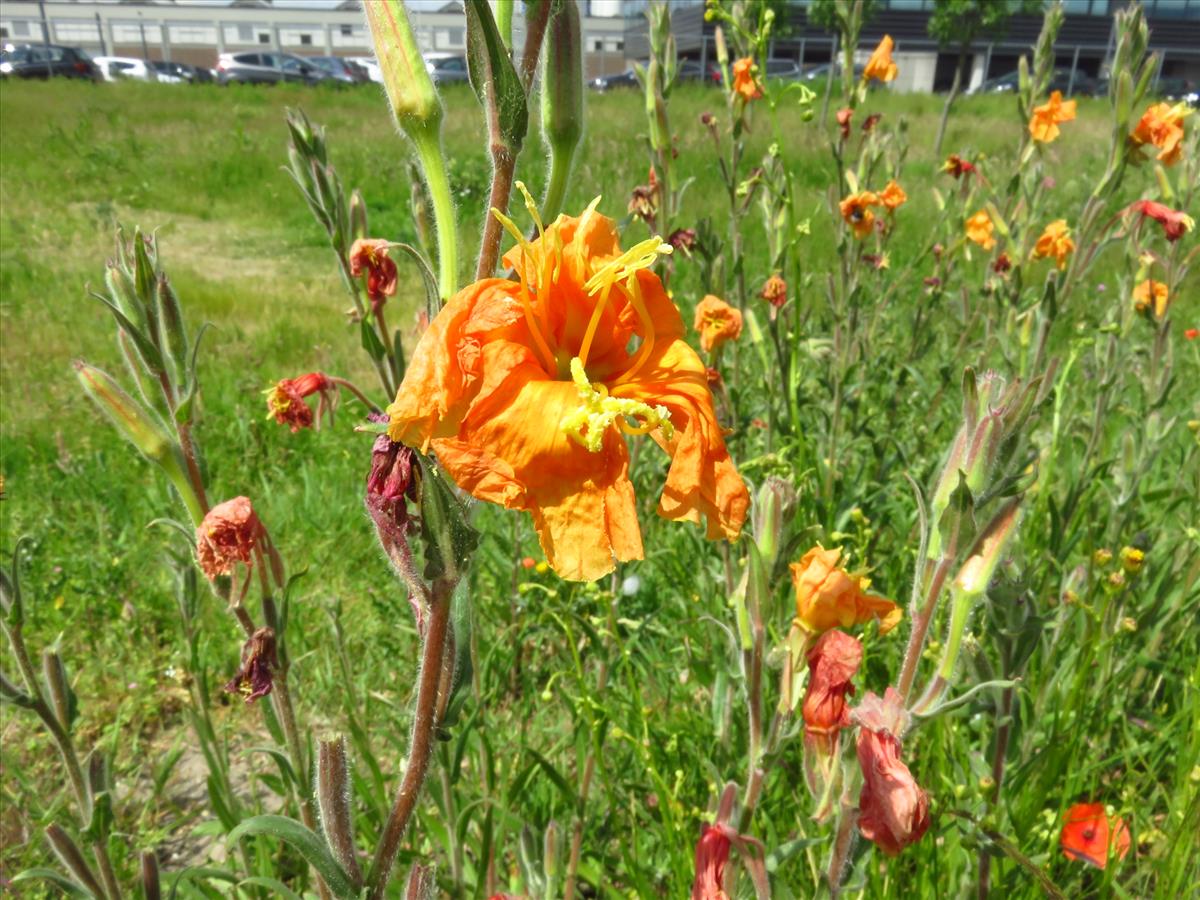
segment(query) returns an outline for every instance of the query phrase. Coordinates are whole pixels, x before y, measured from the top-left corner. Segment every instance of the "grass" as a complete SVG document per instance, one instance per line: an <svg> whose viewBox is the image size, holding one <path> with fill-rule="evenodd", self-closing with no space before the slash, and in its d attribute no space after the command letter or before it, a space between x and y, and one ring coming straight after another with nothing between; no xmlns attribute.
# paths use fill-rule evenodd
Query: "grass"
<svg viewBox="0 0 1200 900"><path fill-rule="evenodd" d="M338 173L367 196L373 235L413 242L408 157L377 91L3 83L0 96L0 470L4 477L2 547L7 554L22 534L35 540L23 580L35 596L29 628L39 641L59 640L80 701L79 745L103 747L126 788L117 801L123 849L171 844L166 870L206 861L216 832L192 776L172 772L171 748L188 744L185 684L196 677L222 681L235 667L240 644L215 602L204 609L203 673L189 667L179 636L166 534L146 525L172 509L173 497L81 395L69 363L80 357L117 373L122 367L109 322L85 286L101 283L117 223L152 230L193 327L207 321L197 434L215 498L250 493L301 583L292 648L303 714L317 728L344 728L354 700L391 780L405 748L417 641L408 605L377 548L359 499L370 445L348 427L359 411L346 403L335 428L292 435L263 419L263 387L315 368L370 383L370 368L341 312L348 304L323 236L286 173L284 107L301 106L326 128ZM933 801L934 825L926 839L891 861L860 843L848 883L866 896L960 896L973 892L976 859L989 831L1001 835L1068 896L1170 897L1200 880L1194 842L1200 820L1200 692L1196 514L1200 468L1194 431L1200 359L1180 333L1200 318L1195 275L1178 291L1170 340L1175 386L1158 407L1144 394L1153 329L1125 311L1133 264L1111 247L1061 317L1050 346L1069 371L1028 436L1056 480L1038 487L1007 570L1004 591L974 615L966 672L975 680L1032 634L1031 654L1012 714L1008 776L998 806L986 804L997 715L993 691L916 731L904 751ZM499 888L530 889L520 853L523 835L535 859L553 822L562 866L578 806L584 828L582 876L602 896L682 896L691 879L695 836L722 782L745 777L742 685L720 555L692 529L654 519L662 461L642 453L635 474L647 552L609 622L607 592L518 567L520 557L540 554L526 518L484 508L472 589L475 694L444 744L418 828L447 892L481 897L490 840ZM826 198L837 178L823 133L791 107L756 122L745 158L756 161L777 140L794 175L798 219L810 219L802 282L792 289L803 305L802 433L779 441L748 426L764 412L772 382L747 340L731 360L732 451L750 479L784 473L801 493L789 526L800 551L817 540L851 547L883 595L904 597L916 557L916 504L904 476L928 486L959 423L957 385L963 366L1020 368L1021 308L1002 308L966 273L951 292L931 300L916 276L875 311L877 350L850 374L840 459L821 460L832 397L824 282L839 252ZM46 738L6 707L0 876L51 861L37 830L62 814L64 799ZM586 144L565 205L574 212L602 193L602 211L621 219L630 189L646 180L645 118L637 94L590 95ZM773 852L776 896L811 896L829 832L810 821L798 737L770 762L764 798L749 830ZM906 155L902 180L910 195L889 252L899 272L942 233L934 187L954 201L930 149L939 99L872 95ZM724 235L728 209L699 113L726 114L719 94L700 87L676 90L670 108L686 190L680 225L706 218ZM461 258L473 261L490 174L474 95L450 88L445 140L460 217ZM1047 152L1054 183L1040 193L1048 219L1077 211L1106 159L1105 101L1081 101L1079 121ZM1056 848L1060 815L1071 802L1108 802L1130 822L1137 852L1102 873L1063 858ZM1005 98L969 99L954 112L946 148L1010 166L1021 124ZM218 695L216 723L243 761L249 806L273 804L267 763L243 749L263 741L258 716ZM1108 590L1094 550L1145 545L1147 566L1124 590ZM861 690L881 691L900 665L901 641L870 635ZM1003 855L992 863L996 896L1041 896L1028 868ZM769 274L762 224L750 219L745 267L755 285ZM419 281L406 272L394 319L415 338ZM773 646L786 633L792 600L782 578L766 616ZM686 315L701 291L697 267L680 261L672 288ZM542 150L532 135L517 172L537 195L543 180ZM577 804L588 747L602 747L590 800ZM384 798L358 793L360 835L379 819ZM1129 175L1125 203L1152 187L1146 169ZM330 625L344 628L348 679ZM134 872L132 849L116 850L122 873ZM1079 601L1059 602L1070 583Z"/></svg>

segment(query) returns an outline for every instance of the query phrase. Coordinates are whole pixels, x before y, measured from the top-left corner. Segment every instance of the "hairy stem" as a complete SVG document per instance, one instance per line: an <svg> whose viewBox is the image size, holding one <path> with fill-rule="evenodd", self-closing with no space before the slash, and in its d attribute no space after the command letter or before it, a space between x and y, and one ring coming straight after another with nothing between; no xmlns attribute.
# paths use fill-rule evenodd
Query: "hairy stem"
<svg viewBox="0 0 1200 900"><path fill-rule="evenodd" d="M499 248L502 235L502 224L489 210L495 209L506 214L512 187L516 161L516 155L502 143L494 140L491 150L493 165L493 175L488 203L489 212L485 217L484 227L476 273L476 280L493 277L499 256Z"/></svg>
<svg viewBox="0 0 1200 900"><path fill-rule="evenodd" d="M454 206L441 148L440 135L434 126L413 132L412 136L425 177L433 208L438 247L439 279L439 289L443 301L447 300L457 292L457 239Z"/></svg>

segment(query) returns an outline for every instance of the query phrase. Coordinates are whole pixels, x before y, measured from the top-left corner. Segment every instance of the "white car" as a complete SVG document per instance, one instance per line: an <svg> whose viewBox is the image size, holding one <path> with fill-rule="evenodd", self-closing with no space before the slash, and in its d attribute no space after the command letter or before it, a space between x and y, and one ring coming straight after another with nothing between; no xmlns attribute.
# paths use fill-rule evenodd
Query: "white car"
<svg viewBox="0 0 1200 900"><path fill-rule="evenodd" d="M380 67L375 57L371 56L357 56L348 58L350 61L358 64L366 70L372 82L382 83L383 79Z"/></svg>
<svg viewBox="0 0 1200 900"><path fill-rule="evenodd" d="M158 77L154 70L146 61L134 58L106 56L98 56L93 58L105 81L112 82L125 79L148 81L157 81Z"/></svg>

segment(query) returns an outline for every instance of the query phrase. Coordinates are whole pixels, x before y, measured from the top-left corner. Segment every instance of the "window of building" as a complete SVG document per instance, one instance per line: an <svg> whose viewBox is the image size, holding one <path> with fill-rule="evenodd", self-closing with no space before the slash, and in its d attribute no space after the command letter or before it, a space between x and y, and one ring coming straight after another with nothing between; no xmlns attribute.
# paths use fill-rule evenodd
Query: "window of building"
<svg viewBox="0 0 1200 900"><path fill-rule="evenodd" d="M436 46L441 47L459 48L463 46L464 34L464 29L460 27L453 27L449 28L439 29L436 33Z"/></svg>
<svg viewBox="0 0 1200 900"><path fill-rule="evenodd" d="M237 25L237 41L248 43L254 41L254 36L252 27L248 25Z"/></svg>
<svg viewBox="0 0 1200 900"><path fill-rule="evenodd" d="M354 30L354 26L346 24L340 25L340 32L342 36L348 37L353 36Z"/></svg>
<svg viewBox="0 0 1200 900"><path fill-rule="evenodd" d="M311 46L313 42L312 35L310 34L302 34L299 36L300 40L300 44L303 46Z"/></svg>
<svg viewBox="0 0 1200 900"><path fill-rule="evenodd" d="M11 32L13 37L29 36L31 33L30 23L23 21L14 21L11 25Z"/></svg>
<svg viewBox="0 0 1200 900"><path fill-rule="evenodd" d="M9 28L6 26L0 26L0 38L6 38L10 37Z"/></svg>
<svg viewBox="0 0 1200 900"><path fill-rule="evenodd" d="M257 38L258 36L258 43L265 45L270 43L270 34L263 32L259 32Z"/></svg>
<svg viewBox="0 0 1200 900"><path fill-rule="evenodd" d="M212 45L216 43L216 29L209 26L171 26L168 31L171 43L191 44Z"/></svg>
<svg viewBox="0 0 1200 900"><path fill-rule="evenodd" d="M94 23L83 23L58 21L52 25L56 40L65 43L73 43L94 42L98 40L98 32Z"/></svg>
<svg viewBox="0 0 1200 900"><path fill-rule="evenodd" d="M593 38L591 41L591 52L601 52L604 48L604 41L600 38Z"/></svg>

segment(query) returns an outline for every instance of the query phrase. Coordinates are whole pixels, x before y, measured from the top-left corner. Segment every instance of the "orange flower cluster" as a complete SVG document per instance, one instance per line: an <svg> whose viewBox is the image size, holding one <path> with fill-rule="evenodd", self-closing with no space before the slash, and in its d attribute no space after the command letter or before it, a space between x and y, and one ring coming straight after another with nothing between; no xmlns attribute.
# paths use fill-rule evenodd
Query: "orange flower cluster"
<svg viewBox="0 0 1200 900"><path fill-rule="evenodd" d="M1076 119L1076 100L1063 101L1061 91L1055 90L1044 105L1035 107L1028 126L1033 141L1048 143L1054 141L1061 132L1058 125Z"/></svg>
<svg viewBox="0 0 1200 900"><path fill-rule="evenodd" d="M1184 102L1172 106L1166 103L1158 103L1150 106L1144 114L1131 134L1130 139L1134 146L1139 148L1148 144L1159 149L1157 159L1168 167L1178 163L1182 157L1184 133L1183 121L1192 111Z"/></svg>
<svg viewBox="0 0 1200 900"><path fill-rule="evenodd" d="M1035 244L1034 253L1034 258L1045 258L1054 257L1058 270L1065 270L1068 258L1075 248L1074 242L1070 236L1070 229L1065 219L1058 219L1047 225Z"/></svg>
<svg viewBox="0 0 1200 900"><path fill-rule="evenodd" d="M838 564L842 554L840 548L825 549L819 545L808 550L801 559L790 566L796 602L796 623L809 632L819 634L836 627L846 628L875 619L880 621L880 633L886 633L898 624L902 616L901 607L886 598L867 593L870 583L869 578L848 573Z"/></svg>
<svg viewBox="0 0 1200 900"><path fill-rule="evenodd" d="M732 68L733 76L733 90L747 102L763 97L761 86L755 77L753 57L745 57L735 61Z"/></svg>
<svg viewBox="0 0 1200 900"><path fill-rule="evenodd" d="M712 352L729 340L735 340L740 336L743 325L742 313L716 296L706 295L697 306L694 319L694 328L700 335L701 348L706 352Z"/></svg>
<svg viewBox="0 0 1200 900"><path fill-rule="evenodd" d="M746 515L750 496L726 449L701 359L685 340L683 320L650 267L667 248L657 237L622 252L613 220L595 212L596 201L579 217L562 216L545 228L535 214L539 237L531 242L506 216L500 219L519 242L503 259L520 281L491 278L478 281L453 296L423 334L389 413L391 439L436 452L439 462L463 490L482 500L530 512L548 563L565 579L594 580L612 571L615 560L639 559L644 556L624 435L649 434L672 458L657 512L665 518L708 523L708 538L737 538Z"/></svg>
<svg viewBox="0 0 1200 900"><path fill-rule="evenodd" d="M885 35L879 44L872 53L866 65L862 76L865 81L873 79L888 83L898 76L898 68L891 55L894 47L894 42L890 35Z"/></svg>

